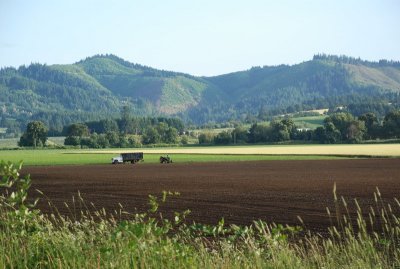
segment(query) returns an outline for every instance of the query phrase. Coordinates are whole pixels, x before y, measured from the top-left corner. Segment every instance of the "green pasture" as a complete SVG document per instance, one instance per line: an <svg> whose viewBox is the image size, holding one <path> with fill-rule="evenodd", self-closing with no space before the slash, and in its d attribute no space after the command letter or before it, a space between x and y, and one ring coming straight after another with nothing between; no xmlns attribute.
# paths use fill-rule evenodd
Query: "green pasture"
<svg viewBox="0 0 400 269"><path fill-rule="evenodd" d="M0 139L0 148L4 149L5 148L14 148L18 147L18 143L19 139L15 138L4 138Z"/></svg>
<svg viewBox="0 0 400 269"><path fill-rule="evenodd" d="M18 143L20 138L3 138L5 139L0 139L0 149L15 148L19 147L18 146ZM65 137L49 137L47 141L47 145L53 146L56 145L64 145L64 143Z"/></svg>
<svg viewBox="0 0 400 269"><path fill-rule="evenodd" d="M324 119L328 116L324 115L319 115L321 116L315 116L295 117L291 117L291 118L297 127L300 128L316 129L318 127L323 126L323 123ZM263 124L269 125L271 121L264 121L258 123ZM245 124L244 126L248 128L250 128L252 124ZM222 132L221 131L225 129L214 129L217 130L214 132L218 133L217 131ZM234 129L232 128L224 128L230 130Z"/></svg>
<svg viewBox="0 0 400 269"><path fill-rule="evenodd" d="M100 152L93 151L93 153L88 153L78 149L76 150L0 150L0 160L9 161L16 163L22 160L25 165L74 165L97 164L107 164L111 163L111 158L119 155L114 153ZM341 157L328 156L306 155L239 155L217 154L169 154L175 163L202 162L233 161L246 161L269 160L305 160L328 159L337 159ZM157 163L161 154L157 153L144 153L144 164L149 163Z"/></svg>
<svg viewBox="0 0 400 269"><path fill-rule="evenodd" d="M16 162L23 160L25 165L52 165L85 164L107 164L111 162L111 158L118 155L122 152L135 152L139 151L144 152L144 163L156 163L161 155L169 154L176 163L197 162L236 161L279 160L308 160L331 159L355 157L400 157L400 144L393 144L348 144L326 145L315 144L305 145L247 145L239 146L175 147L143 148L119 148L97 149L22 149L0 150L0 160Z"/></svg>
<svg viewBox="0 0 400 269"><path fill-rule="evenodd" d="M323 123L324 119L328 116L324 115L320 115L322 116L313 116L303 117L293 118L294 123L295 123L298 128L304 128L315 129L318 127L323 126Z"/></svg>
<svg viewBox="0 0 400 269"><path fill-rule="evenodd" d="M111 163L111 158L116 154L68 154L75 151L57 150L0 150L0 160L15 162L23 161L24 165L65 165L72 164L70 165L85 164L92 164ZM74 152L78 153L77 151Z"/></svg>

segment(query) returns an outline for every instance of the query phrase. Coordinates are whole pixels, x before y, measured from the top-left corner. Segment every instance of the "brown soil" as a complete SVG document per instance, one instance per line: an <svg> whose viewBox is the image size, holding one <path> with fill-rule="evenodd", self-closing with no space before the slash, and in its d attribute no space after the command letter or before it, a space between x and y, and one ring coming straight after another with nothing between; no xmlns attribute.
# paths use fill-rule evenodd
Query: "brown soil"
<svg viewBox="0 0 400 269"><path fill-rule="evenodd" d="M286 224L300 224L296 216L301 216L307 227L313 230L323 230L331 223L325 210L328 206L334 213L333 186L336 181L338 195L344 196L350 205L351 210L354 214L353 198L356 198L365 211L375 203L373 193L378 187L385 201L394 203L393 198L400 195L400 159L354 159L356 160L281 161L229 162L210 163L110 165L25 167L22 174L30 173L33 180L32 189L40 189L63 214L69 214L64 202L71 204L73 196L77 197L78 190L86 202L93 202L97 208L104 208L110 212L119 208L118 203L122 204L127 212L142 212L148 208L148 194L160 194L164 190L177 191L181 193L180 197L172 199L160 208L167 215L174 211L192 210L190 220L205 223L215 223L224 216L226 223L248 224L257 219ZM44 211L49 212L44 197L39 205ZM397 213L400 207L396 207Z"/></svg>

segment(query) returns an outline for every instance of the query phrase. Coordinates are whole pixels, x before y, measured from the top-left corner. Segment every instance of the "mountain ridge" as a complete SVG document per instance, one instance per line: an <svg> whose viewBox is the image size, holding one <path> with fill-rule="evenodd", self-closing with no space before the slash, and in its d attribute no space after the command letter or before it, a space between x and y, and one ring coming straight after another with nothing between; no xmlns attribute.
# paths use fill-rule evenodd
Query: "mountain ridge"
<svg viewBox="0 0 400 269"><path fill-rule="evenodd" d="M242 119L248 114L256 115L261 110L267 110L270 114L297 111L358 103L381 102L386 103L391 102L400 91L400 62L382 60L378 62L371 62L344 56L324 55L315 55L312 60L293 65L284 65L253 67L247 70L209 77L192 75L179 72L167 71L129 62L114 55L107 54L92 56L72 64L62 65L51 65L33 64L16 68L9 67L0 69L0 117L22 121L37 119L50 123L57 129L64 124L75 121L117 116L123 105L131 105L134 115L151 116L159 115L180 117L187 121L198 123L225 121L231 119Z"/></svg>

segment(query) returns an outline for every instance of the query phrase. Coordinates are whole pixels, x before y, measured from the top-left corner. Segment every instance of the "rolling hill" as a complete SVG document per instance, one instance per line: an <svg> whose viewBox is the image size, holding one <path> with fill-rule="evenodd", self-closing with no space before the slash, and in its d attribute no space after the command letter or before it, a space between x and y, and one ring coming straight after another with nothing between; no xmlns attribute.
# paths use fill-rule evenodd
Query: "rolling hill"
<svg viewBox="0 0 400 269"><path fill-rule="evenodd" d="M196 77L188 74L166 71L128 62L114 55L97 55L69 65L51 65L33 64L17 68L4 68L0 70L0 118L4 121L16 120L21 123L34 119L43 120L55 129L59 129L65 124L72 122L118 116L122 106L129 105L135 115L152 115L177 116L196 123L234 119L243 119L247 114L256 115L262 112L270 115L312 109L352 104L385 103L395 102L400 90L400 63L388 61L370 62L343 56L316 55L312 60L291 66L287 65L256 67L244 71L211 77Z"/></svg>

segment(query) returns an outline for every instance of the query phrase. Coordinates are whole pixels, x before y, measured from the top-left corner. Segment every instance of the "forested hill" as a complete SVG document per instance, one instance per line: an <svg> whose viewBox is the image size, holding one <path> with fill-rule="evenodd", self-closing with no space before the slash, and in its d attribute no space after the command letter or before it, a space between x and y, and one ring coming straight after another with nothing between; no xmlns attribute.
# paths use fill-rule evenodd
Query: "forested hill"
<svg viewBox="0 0 400 269"><path fill-rule="evenodd" d="M389 103L396 102L397 94L400 90L400 63L391 61L369 62L347 57L317 55L311 60L293 66L284 65L268 67L254 67L249 70L212 77L197 77L181 73L160 70L128 62L113 55L98 55L70 65L50 65L34 64L13 68L4 68L0 70L0 127L16 119L20 122L36 119L42 120L55 129L59 129L69 122L84 121L117 116L122 106L129 105L135 115L149 115L178 116L186 120L199 123L232 119L244 119L248 114L257 115L261 112L269 114L278 114L317 108L322 108L352 104Z"/></svg>

